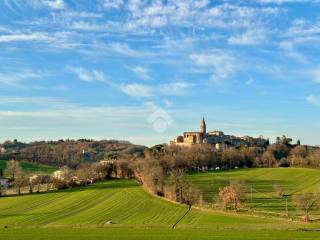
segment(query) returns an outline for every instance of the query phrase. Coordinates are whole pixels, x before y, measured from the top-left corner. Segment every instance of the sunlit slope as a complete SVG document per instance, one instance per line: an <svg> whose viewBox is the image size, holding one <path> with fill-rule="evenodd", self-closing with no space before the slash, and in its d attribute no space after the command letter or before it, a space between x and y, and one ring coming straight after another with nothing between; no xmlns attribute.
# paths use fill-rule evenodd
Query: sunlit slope
<svg viewBox="0 0 320 240"><path fill-rule="evenodd" d="M50 166L46 165L33 163L25 162L20 162L20 166L21 166L23 170L29 173L35 173L39 172L44 173L51 173L57 170L57 168L55 167ZM5 170L7 162L6 160L0 160L0 169L1 169Z"/></svg>
<svg viewBox="0 0 320 240"><path fill-rule="evenodd" d="M288 195L288 207L289 211L296 211L293 200L293 196L308 192L320 191L320 170L311 169L289 168L258 168L254 169L241 169L226 171L218 171L188 175L189 179L202 191L205 202L212 203L216 199L219 188L228 185L231 180L243 180L246 187L246 206L251 207L256 210L279 211L277 212L285 211L285 198L280 198L275 190L281 188L285 195Z"/></svg>
<svg viewBox="0 0 320 240"><path fill-rule="evenodd" d="M171 227L187 210L186 206L173 203L155 197L146 192L142 187L131 180L113 180L91 186L63 191L57 192L11 197L0 198L0 228L5 226L12 227L27 227L44 226L48 227L59 226L68 226L72 227L79 226L85 227L96 226L140 226ZM192 210L180 223L178 227L188 226L197 227L208 227L212 228L227 227L233 226L238 228L244 225L252 226L255 228L264 228L267 223L274 223L274 220L244 216L240 216L224 213L208 213L197 210Z"/></svg>

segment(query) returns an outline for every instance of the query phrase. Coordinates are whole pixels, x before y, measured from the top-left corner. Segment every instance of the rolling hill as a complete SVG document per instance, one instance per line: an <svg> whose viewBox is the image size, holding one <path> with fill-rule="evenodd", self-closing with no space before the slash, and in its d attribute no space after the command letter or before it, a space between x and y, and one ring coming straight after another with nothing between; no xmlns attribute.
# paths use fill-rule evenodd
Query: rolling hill
<svg viewBox="0 0 320 240"><path fill-rule="evenodd" d="M286 198L288 199L288 211L291 216L297 216L299 213L296 208L293 199L297 195L308 192L320 191L320 171L315 169L287 168L253 168L251 169L237 169L225 171L217 171L202 173L196 173L188 175L189 180L202 191L203 195L205 201L210 204L216 201L219 188L228 185L230 181L235 180L245 181L244 182L246 189L246 199L245 206L252 209L252 210L278 214L279 215L284 215L286 210ZM285 193L286 197L279 197L276 192L276 188L280 189Z"/></svg>
<svg viewBox="0 0 320 240"><path fill-rule="evenodd" d="M275 239L280 234L285 239L292 239L292 235L297 239L316 239L316 232L307 232L297 231L297 229L320 227L316 224L308 224L292 222L273 218L267 218L248 215L205 210L192 209L179 223L175 229L171 229L172 225L178 221L187 212L187 207L153 196L144 190L142 186L131 180L112 180L86 187L77 188L54 192L20 196L0 198L0 239L68 239L190 239L208 239L214 237L221 239L256 239L258 235L264 239Z"/></svg>

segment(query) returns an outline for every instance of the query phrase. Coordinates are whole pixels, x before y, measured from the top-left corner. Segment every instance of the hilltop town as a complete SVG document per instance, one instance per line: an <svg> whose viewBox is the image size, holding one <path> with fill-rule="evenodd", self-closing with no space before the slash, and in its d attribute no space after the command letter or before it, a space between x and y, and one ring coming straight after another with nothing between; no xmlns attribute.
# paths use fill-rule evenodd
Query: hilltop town
<svg viewBox="0 0 320 240"><path fill-rule="evenodd" d="M219 131L215 131L207 132L206 122L203 116L200 125L200 131L184 132L183 136L178 136L171 141L169 145L173 145L186 147L190 147L194 145L208 144L212 146L216 150L224 150L228 148L253 147L266 148L269 144L269 139L266 139L261 136L257 138L246 136L240 137L232 135L227 135L223 133L225 132Z"/></svg>

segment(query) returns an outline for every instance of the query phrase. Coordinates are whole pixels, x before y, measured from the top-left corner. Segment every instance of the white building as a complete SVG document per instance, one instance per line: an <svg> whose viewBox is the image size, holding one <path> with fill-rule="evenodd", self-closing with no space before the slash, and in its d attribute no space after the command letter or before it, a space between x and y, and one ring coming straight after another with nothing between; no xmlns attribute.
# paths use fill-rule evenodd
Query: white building
<svg viewBox="0 0 320 240"><path fill-rule="evenodd" d="M4 178L5 177L0 176L0 184L2 188L7 188L8 186L8 179Z"/></svg>

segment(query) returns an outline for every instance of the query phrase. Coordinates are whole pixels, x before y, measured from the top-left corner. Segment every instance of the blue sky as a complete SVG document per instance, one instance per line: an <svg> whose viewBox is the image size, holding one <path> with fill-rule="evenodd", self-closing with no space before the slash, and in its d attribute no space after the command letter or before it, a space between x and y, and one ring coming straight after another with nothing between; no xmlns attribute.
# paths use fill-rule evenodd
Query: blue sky
<svg viewBox="0 0 320 240"><path fill-rule="evenodd" d="M320 0L314 0L170 0L164 1L122 0L0 0L0 141L16 138L23 141L69 138L121 139L147 145L165 142L186 130L198 130L201 117L206 116L208 130L218 129L230 134L274 137L284 134L308 144L320 144L320 54Z"/></svg>

